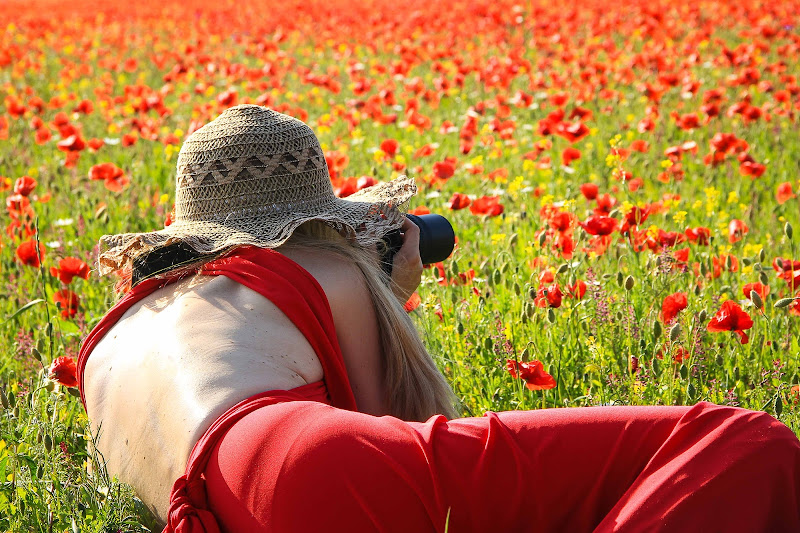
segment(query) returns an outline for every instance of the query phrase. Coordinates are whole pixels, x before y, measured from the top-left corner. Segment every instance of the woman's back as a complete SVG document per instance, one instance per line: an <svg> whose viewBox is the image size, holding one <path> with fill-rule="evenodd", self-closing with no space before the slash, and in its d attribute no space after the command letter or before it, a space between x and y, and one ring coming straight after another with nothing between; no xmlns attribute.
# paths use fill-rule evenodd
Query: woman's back
<svg viewBox="0 0 800 533"><path fill-rule="evenodd" d="M100 428L98 446L111 473L134 486L140 496L164 520L171 483L185 471L186 461L194 444L213 421L234 404L262 391L291 389L323 380L323 367L307 339L275 304L256 292L224 276L196 276L162 287L132 306L95 347L85 369L85 397L95 432ZM359 407L377 413L382 412L380 382L381 366L374 310L359 269L333 254L294 249L286 253L315 277L322 287L331 306L337 337Z"/></svg>

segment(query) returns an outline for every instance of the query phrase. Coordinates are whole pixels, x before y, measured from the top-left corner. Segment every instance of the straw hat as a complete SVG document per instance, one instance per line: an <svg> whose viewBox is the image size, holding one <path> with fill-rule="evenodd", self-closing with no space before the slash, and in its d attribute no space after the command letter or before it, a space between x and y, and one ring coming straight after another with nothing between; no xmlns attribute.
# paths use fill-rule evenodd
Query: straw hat
<svg viewBox="0 0 800 533"><path fill-rule="evenodd" d="M337 198L334 194L323 152L313 131L301 121L261 106L241 105L226 110L216 119L196 131L186 139L180 151L177 162L175 221L164 229L152 232L106 235L100 238L99 273L103 275L124 268L138 255L180 240L199 253L213 253L238 245L252 245L269 248L278 247L288 239L299 225L308 220L321 220L335 228L343 235L365 246L376 243L388 232L403 225L403 213L398 209L417 192L414 180L405 176L365 189L344 199Z"/></svg>

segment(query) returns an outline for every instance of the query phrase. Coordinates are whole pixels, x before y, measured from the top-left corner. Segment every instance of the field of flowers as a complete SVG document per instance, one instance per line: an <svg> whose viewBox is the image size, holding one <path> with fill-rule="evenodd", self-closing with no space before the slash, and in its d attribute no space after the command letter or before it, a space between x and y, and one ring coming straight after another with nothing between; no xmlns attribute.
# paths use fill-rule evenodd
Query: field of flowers
<svg viewBox="0 0 800 533"><path fill-rule="evenodd" d="M800 253L792 229L800 230L800 79L800 2L758 0L677 2L662 0L583 1L570 7L542 0L366 1L243 2L231 0L129 3L116 0L6 0L0 13L0 188L5 198L0 251L0 531L142 531L153 526L140 501L103 471L75 386L74 361L81 340L126 287L118 280L98 278L93 269L97 239L103 234L157 229L170 222L176 156L184 137L228 107L243 103L263 104L308 122L323 143L335 191L341 196L404 173L415 177L421 191L410 206L413 213L440 212L454 223L459 241L452 258L427 270L421 287L407 305L469 415L496 410L627 404L687 405L703 400L767 411L800 434Z"/></svg>

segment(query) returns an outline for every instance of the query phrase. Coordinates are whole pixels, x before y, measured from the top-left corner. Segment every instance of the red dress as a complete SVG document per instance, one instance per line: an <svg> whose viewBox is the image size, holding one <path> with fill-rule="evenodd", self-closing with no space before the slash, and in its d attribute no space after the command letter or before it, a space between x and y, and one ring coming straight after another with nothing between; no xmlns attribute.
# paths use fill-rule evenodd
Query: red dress
<svg viewBox="0 0 800 533"><path fill-rule="evenodd" d="M452 532L523 531L655 531L800 532L800 442L786 426L764 413L703 403L690 407L605 407L488 413L481 417L449 420L437 415L424 422L406 422L390 416L378 417L356 412L327 300L318 282L304 269L276 251L246 247L202 267L201 274L227 276L272 300L308 338L323 366L325 381L286 391L268 391L238 403L215 422L193 448L185 475L174 483L166 531L188 532L443 532ZM80 380L90 350L131 305L163 285L165 280L148 280L138 285L109 312L85 341L79 360Z"/></svg>

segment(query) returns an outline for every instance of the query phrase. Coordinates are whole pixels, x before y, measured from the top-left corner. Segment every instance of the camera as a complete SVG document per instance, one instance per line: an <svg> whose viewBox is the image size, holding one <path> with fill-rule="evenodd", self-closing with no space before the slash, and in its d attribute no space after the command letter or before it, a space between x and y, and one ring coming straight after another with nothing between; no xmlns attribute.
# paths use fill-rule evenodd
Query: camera
<svg viewBox="0 0 800 533"><path fill-rule="evenodd" d="M406 217L420 229L420 237L419 241L420 255L423 264L430 264L442 261L452 253L455 243L455 234L452 226L446 218L436 214L418 215L407 214ZM387 234L384 238L381 253L381 264L387 275L391 275L393 260L394 256L402 245L402 239L399 228Z"/></svg>

